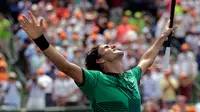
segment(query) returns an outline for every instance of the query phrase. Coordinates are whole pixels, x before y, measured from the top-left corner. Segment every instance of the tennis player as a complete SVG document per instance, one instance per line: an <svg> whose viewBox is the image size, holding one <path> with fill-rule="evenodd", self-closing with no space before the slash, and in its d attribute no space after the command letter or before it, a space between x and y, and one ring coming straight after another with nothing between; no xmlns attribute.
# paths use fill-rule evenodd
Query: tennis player
<svg viewBox="0 0 200 112"><path fill-rule="evenodd" d="M105 44L92 48L90 52L88 52L86 57L85 64L87 69L81 68L73 63L69 63L58 51L53 48L45 38L43 34L44 30L43 19L40 20L38 24L35 19L35 18L29 10L30 19L23 15L23 19L20 20L21 26L29 35L36 44L43 52L48 59L52 61L59 70L62 71L69 76L74 79L76 83L82 91L88 98L92 107L93 111L98 112L113 112L117 111L126 112L141 112L141 99L138 88L139 83L142 75L147 69L147 68L151 66L164 42L167 38L170 33L174 31L178 27L169 28L169 21L162 34L149 49L149 50L145 52L140 61L138 65L130 70L124 71L122 62L122 58L124 54L123 51L117 49L115 45L111 45Z"/></svg>

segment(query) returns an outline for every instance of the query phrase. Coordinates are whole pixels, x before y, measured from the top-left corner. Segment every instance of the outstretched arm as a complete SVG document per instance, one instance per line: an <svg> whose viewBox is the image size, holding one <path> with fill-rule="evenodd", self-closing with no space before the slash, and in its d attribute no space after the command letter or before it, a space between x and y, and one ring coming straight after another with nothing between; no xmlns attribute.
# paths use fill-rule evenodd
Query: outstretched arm
<svg viewBox="0 0 200 112"><path fill-rule="evenodd" d="M50 45L49 44L45 44L45 46L46 48L42 50L45 55L49 60L53 62L58 69L68 75L72 78L78 83L82 84L83 83L83 79L82 72L81 68L74 64L70 63L54 48ZM44 19L40 20L39 25L36 21L35 18L29 10L29 15L31 19L29 19L25 16L23 14L23 19L20 20L21 26L21 28L23 28L31 38L31 39L35 40L40 38L40 40L44 40L45 39L43 35L44 29L43 24L43 20Z"/></svg>
<svg viewBox="0 0 200 112"><path fill-rule="evenodd" d="M170 33L174 31L177 27L178 26L172 27L174 28L169 28L169 22L170 24L169 20L168 22L163 33L162 34L154 43L144 54L141 58L138 65L142 70L142 74L144 74L148 68L152 65L155 59L159 52L159 51L167 37L168 37Z"/></svg>
<svg viewBox="0 0 200 112"><path fill-rule="evenodd" d="M68 75L76 81L77 83L82 84L83 82L82 71L80 67L72 63L69 63L55 48L50 45L48 48L49 49L44 50L43 52L48 59L51 60L58 69Z"/></svg>

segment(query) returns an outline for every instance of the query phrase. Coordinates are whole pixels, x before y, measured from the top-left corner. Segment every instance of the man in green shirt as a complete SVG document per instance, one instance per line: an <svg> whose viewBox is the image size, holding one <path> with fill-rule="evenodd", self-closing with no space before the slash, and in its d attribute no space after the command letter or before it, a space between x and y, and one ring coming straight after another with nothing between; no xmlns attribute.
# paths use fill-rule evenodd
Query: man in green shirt
<svg viewBox="0 0 200 112"><path fill-rule="evenodd" d="M10 26L11 24L9 20L5 18L3 14L0 13L0 52L3 52L7 57L7 58L11 59L11 56L9 46L9 41L11 34L10 30Z"/></svg>
<svg viewBox="0 0 200 112"><path fill-rule="evenodd" d="M124 71L122 62L122 58L124 54L121 50L117 49L115 45L110 45L106 44L100 45L91 49L91 51L87 53L86 60L86 66L87 70L79 67L76 65L67 61L62 55L51 46L45 38L43 34L44 29L43 24L43 18L38 24L35 19L31 12L29 12L30 20L25 15L20 21L21 27L25 30L46 56L49 59L55 64L60 71L62 71L74 79L77 84L90 101L92 109L96 112L112 112L116 111L127 112L140 112L141 100L138 88L139 83L141 75L152 65L158 53L164 42L170 33L174 31L177 27L172 28L168 28L169 22L160 38L158 38L155 42L150 48L142 57L137 67L134 68L128 71Z"/></svg>

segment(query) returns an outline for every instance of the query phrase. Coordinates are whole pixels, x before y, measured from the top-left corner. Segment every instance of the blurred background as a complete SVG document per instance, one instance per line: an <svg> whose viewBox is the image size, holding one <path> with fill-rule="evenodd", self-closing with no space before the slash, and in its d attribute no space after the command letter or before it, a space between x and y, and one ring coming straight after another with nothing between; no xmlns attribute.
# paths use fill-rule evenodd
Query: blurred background
<svg viewBox="0 0 200 112"><path fill-rule="evenodd" d="M0 0L0 112L13 111L58 112L67 111L72 112L83 111L87 112L91 111L87 99L78 88L72 79L61 72L46 58L29 37L20 27L18 20L21 18L21 14L27 15L29 9L36 17L38 21L43 17L45 20L45 35L49 41L68 61L76 64L85 69L84 63L85 53L95 45L105 43L114 44L125 52L123 60L125 70L135 67L143 53L152 45L156 38L160 36L169 17L170 7L171 0ZM162 48L154 64L152 65L141 79L140 85L140 89L142 100L142 111L145 112L200 112L200 20L200 0L177 0L177 4L175 14L175 24L178 24L179 26L174 35L172 42L172 53L170 63L170 70L167 72L162 72L163 58L165 47Z"/></svg>

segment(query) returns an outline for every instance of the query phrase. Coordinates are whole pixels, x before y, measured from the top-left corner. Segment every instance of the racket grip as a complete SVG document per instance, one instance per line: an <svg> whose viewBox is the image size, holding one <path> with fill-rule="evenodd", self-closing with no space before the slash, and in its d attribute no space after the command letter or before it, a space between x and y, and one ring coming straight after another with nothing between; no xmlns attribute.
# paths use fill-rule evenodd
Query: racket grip
<svg viewBox="0 0 200 112"><path fill-rule="evenodd" d="M170 47L167 47L165 53L164 59L163 72L168 72L169 71L170 57Z"/></svg>

